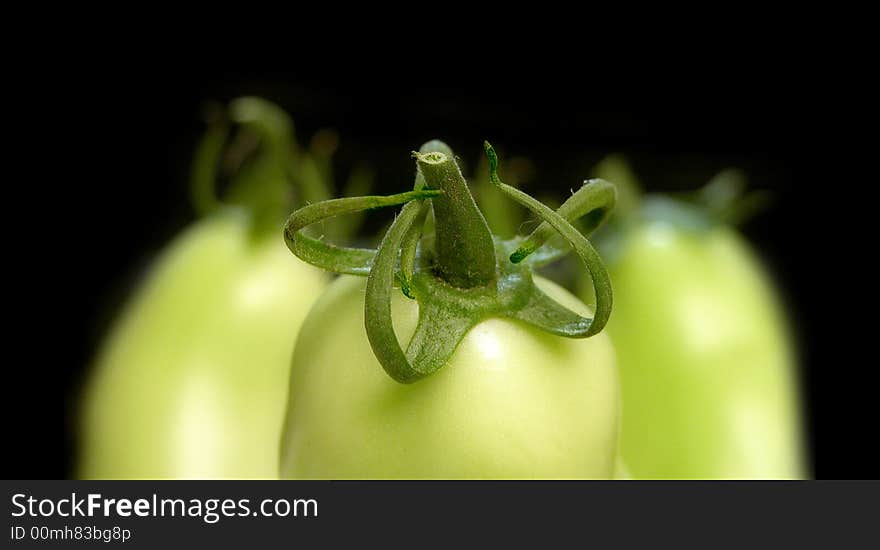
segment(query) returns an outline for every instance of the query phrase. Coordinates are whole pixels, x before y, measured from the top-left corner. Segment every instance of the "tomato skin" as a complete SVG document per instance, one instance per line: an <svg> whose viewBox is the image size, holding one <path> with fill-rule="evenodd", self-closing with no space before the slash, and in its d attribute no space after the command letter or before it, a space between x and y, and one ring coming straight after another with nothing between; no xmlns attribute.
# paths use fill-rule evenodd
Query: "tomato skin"
<svg viewBox="0 0 880 550"><path fill-rule="evenodd" d="M344 276L332 283L307 317L295 347L290 384L289 408L282 444L281 475L286 478L374 479L479 478L609 478L616 470L619 396L614 351L608 337L603 334L580 340L557 337L507 319L492 319L479 324L466 335L448 364L425 379L406 385L395 382L384 372L373 353L364 330L364 279ZM418 304L397 294L392 304L395 329L401 342L407 342L417 322ZM588 313L585 305L556 285L536 278L543 290L573 310Z"/></svg>
<svg viewBox="0 0 880 550"><path fill-rule="evenodd" d="M326 276L292 256L276 233L254 241L244 214L231 210L204 219L185 231L167 248L122 313L101 349L82 399L81 445L78 476L86 478L277 478L278 437L285 408L289 361L297 331L309 308L325 285Z"/></svg>
<svg viewBox="0 0 880 550"><path fill-rule="evenodd" d="M627 231L608 264L615 292L615 306L607 329L618 351L623 399L621 437L622 456L634 478L657 479L799 478L804 477L794 359L786 324L768 278L740 235L722 225L695 231L657 220L642 223Z"/></svg>

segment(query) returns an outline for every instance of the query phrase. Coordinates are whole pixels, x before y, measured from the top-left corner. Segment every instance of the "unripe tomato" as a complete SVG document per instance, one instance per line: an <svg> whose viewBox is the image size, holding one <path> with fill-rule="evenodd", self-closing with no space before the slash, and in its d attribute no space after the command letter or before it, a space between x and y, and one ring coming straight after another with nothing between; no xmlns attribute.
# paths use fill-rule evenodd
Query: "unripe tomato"
<svg viewBox="0 0 880 550"><path fill-rule="evenodd" d="M510 319L491 319L481 322L466 335L446 365L436 373L414 384L399 384L383 372L364 331L365 280L344 275L330 285L309 314L299 335L292 364L288 413L282 449L281 475L288 478L609 478L615 473L619 401L614 352L609 338L603 332L587 339L564 339ZM392 303L395 332L402 343L408 341L418 320L418 303L396 293ZM536 277L539 287L558 302L582 315L590 312L584 304L557 285Z"/></svg>
<svg viewBox="0 0 880 550"><path fill-rule="evenodd" d="M785 319L766 273L738 233L718 223L693 228L661 216L624 227L614 242L614 253L605 254L615 293L614 311L606 328L618 351L623 397L621 437L622 456L634 478L798 478L804 476L794 359Z"/></svg>
<svg viewBox="0 0 880 550"><path fill-rule="evenodd" d="M244 97L208 110L210 125L198 147L192 164L191 192L194 207L202 218L167 247L122 313L103 344L82 397L78 476L104 478L278 478L279 435L285 406L290 357L301 321L327 282L327 275L290 255L279 236L284 213L291 206L325 198L332 188L331 157L336 141L333 132L318 132L307 151L296 144L293 122L280 107L257 97ZM369 188L370 173L362 169L353 171L346 188ZM334 234L348 234L354 226L350 219L346 225L329 224L321 229Z"/></svg>
<svg viewBox="0 0 880 550"><path fill-rule="evenodd" d="M291 255L275 232L255 237L245 214L229 208L196 223L167 247L122 313L103 346L83 396L79 477L91 478L277 478L278 442L286 399L290 357L297 331L309 308L325 284L326 276Z"/></svg>

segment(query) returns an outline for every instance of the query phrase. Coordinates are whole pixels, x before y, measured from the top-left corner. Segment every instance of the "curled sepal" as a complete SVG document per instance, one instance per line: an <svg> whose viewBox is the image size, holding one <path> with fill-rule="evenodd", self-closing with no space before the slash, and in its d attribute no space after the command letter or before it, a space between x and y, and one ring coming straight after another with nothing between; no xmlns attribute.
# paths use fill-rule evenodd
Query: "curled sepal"
<svg viewBox="0 0 880 550"><path fill-rule="evenodd" d="M532 286L530 290L526 304L520 308L510 313L511 317L523 321L549 333L565 337L584 337L589 330L593 320L578 315L549 297L536 286Z"/></svg>
<svg viewBox="0 0 880 550"><path fill-rule="evenodd" d="M218 209L222 204L217 195L215 184L217 177L217 169L229 132L226 122L219 116L215 116L217 120L211 121L209 128L198 145L191 171L191 198L197 214L201 216L206 216Z"/></svg>
<svg viewBox="0 0 880 550"><path fill-rule="evenodd" d="M341 247L326 243L320 239L308 236L302 230L311 224L340 215L378 208L403 204L414 200L431 198L440 195L443 191L435 190L418 190L387 196L368 196L327 200L300 208L290 215L285 225L284 236L288 248L300 259L321 268L338 273L364 276L368 275L378 252L372 249Z"/></svg>
<svg viewBox="0 0 880 550"><path fill-rule="evenodd" d="M295 132L293 122L289 116L281 107L267 100L253 96L245 96L233 100L229 106L230 117L235 123L253 127L263 136L267 139L271 147L290 151L295 145Z"/></svg>
<svg viewBox="0 0 880 550"><path fill-rule="evenodd" d="M422 202L418 213L414 222L406 233L402 242L400 256L400 269L399 278L403 294L412 299L415 299L412 289L412 280L415 270L415 265L418 248L422 235L425 221L431 206L426 202Z"/></svg>
<svg viewBox="0 0 880 550"><path fill-rule="evenodd" d="M587 337L600 332L609 318L612 304L612 292L609 276L600 257L586 237L561 215L529 195L502 182L497 174L497 157L489 142L483 142L490 165L490 179L498 188L512 199L531 211L559 233L572 247L584 264L590 274L596 294L596 308L593 319L585 318L580 322L578 330L565 330L565 336L574 337ZM584 186L579 192L585 189L590 189L576 199L577 192L568 201L576 200L577 204L572 204L567 212L572 215L582 211L582 204L595 205L601 203L592 201L592 194L605 187ZM521 247L511 255L511 261L515 263L522 261L538 247L536 246L530 250ZM570 322L566 325L569 329L574 326Z"/></svg>
<svg viewBox="0 0 880 550"><path fill-rule="evenodd" d="M765 208L771 200L771 195L766 191L757 190L753 191L747 191L748 183L745 173L736 169L726 169L714 176L697 194L697 202L703 206L714 220L735 226L741 224Z"/></svg>
<svg viewBox="0 0 880 550"><path fill-rule="evenodd" d="M406 235L420 214L421 204L411 202L402 209L384 236L376 254L367 281L365 301L365 326L367 335L375 355L384 369L391 378L401 383L411 383L429 374L417 372L409 362L397 339L393 326L391 304L395 267L398 252Z"/></svg>
<svg viewBox="0 0 880 550"><path fill-rule="evenodd" d="M564 202L556 212L560 216L570 223L585 216L589 216L587 232L591 232L600 226L614 207L616 198L615 186L607 181L599 179L591 179L584 182L583 186ZM518 263L537 250L549 239L555 234L555 228L545 220L525 239L511 257L511 261ZM560 251L552 249L547 253L535 258L531 263L535 265L543 265L559 258Z"/></svg>

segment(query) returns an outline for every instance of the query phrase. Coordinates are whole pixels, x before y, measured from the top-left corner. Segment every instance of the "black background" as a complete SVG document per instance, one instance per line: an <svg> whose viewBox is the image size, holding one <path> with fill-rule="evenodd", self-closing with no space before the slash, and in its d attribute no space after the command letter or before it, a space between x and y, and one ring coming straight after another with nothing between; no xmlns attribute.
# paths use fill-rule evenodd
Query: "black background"
<svg viewBox="0 0 880 550"><path fill-rule="evenodd" d="M412 163L408 153L429 138L442 137L467 161L474 162L486 137L505 153L531 156L541 176L530 189L551 189L561 196L587 176L593 163L610 151L629 154L638 173L651 190L695 188L720 169L733 165L748 170L754 187L774 191L774 204L743 229L776 278L798 333L814 475L821 478L876 478L876 461L870 440L877 422L875 360L864 354L869 324L858 312L872 292L864 267L871 246L864 201L868 185L853 164L867 152L860 135L864 113L839 73L825 73L815 59L751 55L687 59L658 57L635 64L567 64L552 56L481 67L483 52L473 51L443 62L441 69L404 56L360 59L333 57L321 71L287 62L263 72L242 58L210 65L169 55L95 59L85 56L70 65L17 81L18 90L39 100L40 111L18 112L29 131L19 135L9 162L22 170L6 197L7 251L14 254L8 300L10 360L6 366L10 459L6 478L59 478L69 475L74 399L85 368L127 290L153 255L193 218L186 186L189 159L203 126L199 116L205 100L227 100L242 94L258 94L278 102L293 114L301 141L323 126L337 129L343 141L337 159L342 173L357 159L369 160L378 171L381 191L402 190L411 185Z"/></svg>

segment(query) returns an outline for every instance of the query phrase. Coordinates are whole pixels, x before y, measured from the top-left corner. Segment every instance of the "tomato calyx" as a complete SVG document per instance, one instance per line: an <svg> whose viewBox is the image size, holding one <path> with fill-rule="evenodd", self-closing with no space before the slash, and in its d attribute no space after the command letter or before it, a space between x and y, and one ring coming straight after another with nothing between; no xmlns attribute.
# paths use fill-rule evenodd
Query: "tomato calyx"
<svg viewBox="0 0 880 550"><path fill-rule="evenodd" d="M446 364L461 340L478 323L492 317L512 318L559 336L583 339L599 332L608 320L612 302L611 286L605 267L589 240L571 222L588 214L602 221L612 209L616 198L615 186L603 180L589 180L556 211L519 190L503 183L497 175L498 159L489 142L484 143L492 185L543 220L530 236L504 240L494 237L474 201L450 148L440 141L430 141L413 154L418 166L414 191L388 196L370 196L329 200L303 207L290 215L284 231L285 241L292 252L304 261L334 272L368 277L365 300L365 328L374 353L386 372L397 382L410 383L429 375ZM551 299L536 286L531 275L535 268L562 258L568 252L545 244L556 233L571 246L587 269L596 288L596 311L592 318L580 316ZM302 229L324 219L362 210L403 204L402 208L376 250L341 247L307 235ZM404 352L392 325L391 301L396 281L405 295L419 302L419 317L416 329ZM433 219L433 232L426 231Z"/></svg>
<svg viewBox="0 0 880 550"><path fill-rule="evenodd" d="M257 97L242 97L231 101L227 107L217 104L208 105L204 111L208 128L198 146L191 170L190 189L192 203L199 216L207 216L221 211L235 210L246 215L254 236L275 235L291 208L332 198L333 191L332 157L338 145L338 136L331 130L321 130L313 136L307 148L300 146L297 140L293 121L283 109L273 103ZM372 185L372 172L360 166L352 171L345 187L344 194L364 194ZM357 217L337 220L322 229L332 238L348 238L353 234L360 221ZM223 187L222 198L218 190Z"/></svg>
<svg viewBox="0 0 880 550"><path fill-rule="evenodd" d="M657 194L644 194L642 184L623 155L614 154L606 157L595 166L595 172L601 177L614 181L620 193L620 199L613 222L624 227L656 222L669 223L683 230L704 231L719 225L740 225L764 208L770 197L768 192L760 190L749 190L746 176L743 171L730 168L721 170L697 191Z"/></svg>
<svg viewBox="0 0 880 550"><path fill-rule="evenodd" d="M769 199L769 193L759 190L748 191L745 175L741 171L734 169L727 169L718 173L706 184L695 192L664 195L650 193L640 200L637 213L633 216L637 221L651 223L669 223L682 230L699 232L709 230L719 225L739 226L765 207Z"/></svg>

